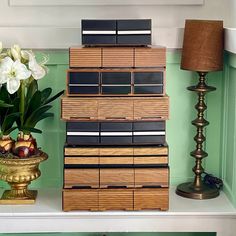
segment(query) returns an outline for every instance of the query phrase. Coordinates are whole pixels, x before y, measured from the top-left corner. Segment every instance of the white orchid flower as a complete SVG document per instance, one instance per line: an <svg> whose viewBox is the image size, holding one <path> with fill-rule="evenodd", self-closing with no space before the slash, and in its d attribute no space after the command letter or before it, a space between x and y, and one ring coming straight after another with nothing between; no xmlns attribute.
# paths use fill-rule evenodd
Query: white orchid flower
<svg viewBox="0 0 236 236"><path fill-rule="evenodd" d="M25 50L21 50L21 57L26 60L28 61L29 60L29 56L30 52Z"/></svg>
<svg viewBox="0 0 236 236"><path fill-rule="evenodd" d="M20 60L13 61L10 57L6 57L1 61L0 68L0 84L4 84L7 83L7 89L10 94L12 94L16 92L19 89L20 85L20 81L23 80L28 79L31 75L31 73L24 64L21 63Z"/></svg>
<svg viewBox="0 0 236 236"><path fill-rule="evenodd" d="M21 57L21 47L20 49L19 45L13 45L11 48L11 55L13 56L14 60L18 60L19 59L20 61Z"/></svg>
<svg viewBox="0 0 236 236"><path fill-rule="evenodd" d="M29 58L29 69L30 69L32 73L32 77L36 80L38 80L42 78L46 75L46 70L41 65L37 63L35 56L33 53L28 52Z"/></svg>

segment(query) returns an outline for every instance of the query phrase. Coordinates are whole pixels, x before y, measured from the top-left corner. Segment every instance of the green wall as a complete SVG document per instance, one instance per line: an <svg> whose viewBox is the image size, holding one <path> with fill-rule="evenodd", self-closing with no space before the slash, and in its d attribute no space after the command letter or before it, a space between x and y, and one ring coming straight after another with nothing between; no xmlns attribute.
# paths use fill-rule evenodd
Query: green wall
<svg viewBox="0 0 236 236"><path fill-rule="evenodd" d="M197 101L196 94L185 89L186 87L197 83L198 80L197 73L180 70L179 66L180 60L180 52L168 52L167 59L167 93L170 97L170 119L167 123L167 139L169 146L169 155L171 183L173 185L189 180L193 177L192 168L194 164L194 160L188 153L194 149L193 135L195 135L195 129L191 124L191 120L195 119L196 113L194 106ZM65 139L65 123L60 120L60 102L59 100L54 103L53 111L56 117L45 120L40 123L40 127L44 131L42 135L35 135L39 144L45 152L49 153L49 159L45 162L41 164L42 175L38 180L33 182L31 186L38 188L53 187L62 188L63 154L63 147ZM207 117L210 121L210 126L207 127L207 137L206 148L209 153L209 157L204 161L207 171L218 176L221 175L222 164L221 161L221 131L220 129L222 121L222 95L224 91L223 86L223 72L209 73L208 80L209 84L217 87L217 91L207 95L207 105L208 103ZM54 92L65 89L66 79L66 70L68 67L68 52L59 50L57 51L44 51L51 57L48 65L50 73L39 82L42 88L49 86L53 88ZM1 185L5 186L7 185L1 182Z"/></svg>

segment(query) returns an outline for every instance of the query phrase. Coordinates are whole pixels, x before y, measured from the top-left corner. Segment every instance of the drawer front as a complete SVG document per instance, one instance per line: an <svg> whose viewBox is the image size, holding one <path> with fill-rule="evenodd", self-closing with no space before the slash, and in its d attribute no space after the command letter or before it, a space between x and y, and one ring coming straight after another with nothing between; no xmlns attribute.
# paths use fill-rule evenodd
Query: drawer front
<svg viewBox="0 0 236 236"><path fill-rule="evenodd" d="M98 119L103 120L132 120L133 118L133 102L132 100L112 99L108 99L106 100L100 100L99 103L98 115Z"/></svg>
<svg viewBox="0 0 236 236"><path fill-rule="evenodd" d="M98 86L76 86L78 85L74 86L70 85L68 87L68 96L73 95L95 94L99 94L100 89L99 88Z"/></svg>
<svg viewBox="0 0 236 236"><path fill-rule="evenodd" d="M107 157L101 156L99 159L99 163L102 165L132 165L133 163L133 157L124 157L126 156L118 157Z"/></svg>
<svg viewBox="0 0 236 236"><path fill-rule="evenodd" d="M68 71L68 83L71 84L78 84L76 85L83 84L93 84L98 85L99 83L99 73L97 72L92 72L74 71Z"/></svg>
<svg viewBox="0 0 236 236"><path fill-rule="evenodd" d="M96 211L99 209L98 200L98 190L63 190L63 211L83 210L87 210Z"/></svg>
<svg viewBox="0 0 236 236"><path fill-rule="evenodd" d="M85 45L107 45L112 44L112 45L116 44L117 38L116 40L116 35L82 35L82 44Z"/></svg>
<svg viewBox="0 0 236 236"><path fill-rule="evenodd" d="M70 48L70 67L73 68L93 68L101 67L102 65L102 49L100 48Z"/></svg>
<svg viewBox="0 0 236 236"><path fill-rule="evenodd" d="M141 99L136 99L134 102L134 119L137 120L167 120L169 116L169 98L167 97L161 97L163 98L153 99L147 99L149 100Z"/></svg>
<svg viewBox="0 0 236 236"><path fill-rule="evenodd" d="M134 210L154 210L159 209L165 211L163 210L168 210L169 206L169 189L167 188L161 188L157 189L135 189L134 192Z"/></svg>
<svg viewBox="0 0 236 236"><path fill-rule="evenodd" d="M166 135L140 135L138 136L134 135L133 138L133 143L136 144L165 144L166 141L165 136Z"/></svg>
<svg viewBox="0 0 236 236"><path fill-rule="evenodd" d="M94 31L92 30L99 31L112 30L112 31L116 30L116 20L94 20L86 19L81 21L82 31L86 30L87 31Z"/></svg>
<svg viewBox="0 0 236 236"><path fill-rule="evenodd" d="M132 135L128 136L116 136L115 133L113 137L112 134L109 136L101 136L100 142L102 143L100 144L107 145L129 145L133 143Z"/></svg>
<svg viewBox="0 0 236 236"><path fill-rule="evenodd" d="M157 71L159 72L134 72L134 84L151 84L149 85L157 84L162 85L164 81L164 77L163 72Z"/></svg>
<svg viewBox="0 0 236 236"><path fill-rule="evenodd" d="M166 48L155 48L147 47L145 48L135 48L135 67L165 67L166 65Z"/></svg>
<svg viewBox="0 0 236 236"><path fill-rule="evenodd" d="M93 148L80 147L78 148L65 148L64 153L65 156L99 156L99 148L97 148L93 147Z"/></svg>
<svg viewBox="0 0 236 236"><path fill-rule="evenodd" d="M124 31L141 30L151 30L151 19L142 19L132 20L128 19L130 20L117 20L117 30L120 31Z"/></svg>
<svg viewBox="0 0 236 236"><path fill-rule="evenodd" d="M116 187L134 187L134 169L132 168L104 168L100 169L100 186L101 188Z"/></svg>
<svg viewBox="0 0 236 236"><path fill-rule="evenodd" d="M99 169L84 169L80 168L82 169L64 169L64 188L80 187L84 187L99 188Z"/></svg>
<svg viewBox="0 0 236 236"><path fill-rule="evenodd" d="M102 122L100 128L101 126L101 131L104 132L132 132L132 126L133 126L132 122Z"/></svg>
<svg viewBox="0 0 236 236"><path fill-rule="evenodd" d="M119 156L117 157L122 156L133 156L133 148L127 147L118 148L114 147L109 148L105 147L106 148L100 148L100 156Z"/></svg>
<svg viewBox="0 0 236 236"><path fill-rule="evenodd" d="M151 45L151 34L146 34L148 35L118 35L117 38L117 44L124 45Z"/></svg>
<svg viewBox="0 0 236 236"><path fill-rule="evenodd" d="M67 122L66 124L66 128L67 132L99 132L99 123L97 122Z"/></svg>
<svg viewBox="0 0 236 236"><path fill-rule="evenodd" d="M62 119L67 120L97 120L98 116L98 111L97 113L98 107L98 102L95 100L91 100L72 98L63 97L61 101L62 108L61 106L62 112Z"/></svg>
<svg viewBox="0 0 236 236"><path fill-rule="evenodd" d="M169 177L169 173L168 168L135 168L135 187L145 187L149 186L156 187L168 187Z"/></svg>
<svg viewBox="0 0 236 236"><path fill-rule="evenodd" d="M81 156L75 157L71 156L67 156L64 161L65 165L98 165L99 163L99 157L79 157Z"/></svg>
<svg viewBox="0 0 236 236"><path fill-rule="evenodd" d="M133 125L133 131L165 131L165 121L159 121L155 122L134 122Z"/></svg>
<svg viewBox="0 0 236 236"><path fill-rule="evenodd" d="M156 86L134 86L134 94L157 94L161 95L164 94L163 87L163 85L160 85Z"/></svg>
<svg viewBox="0 0 236 236"><path fill-rule="evenodd" d="M72 135L74 136L70 135L67 135L66 140L67 145L96 145L100 143L100 137L98 136L88 136Z"/></svg>
<svg viewBox="0 0 236 236"><path fill-rule="evenodd" d="M133 191L131 190L119 190L113 189L115 190L100 190L99 193L99 210L133 210Z"/></svg>
<svg viewBox="0 0 236 236"><path fill-rule="evenodd" d="M109 48L103 48L102 51L103 52L102 65L104 67L124 67L133 67L134 65L134 48L126 48L120 47L122 48L116 48L113 47Z"/></svg>
<svg viewBox="0 0 236 236"><path fill-rule="evenodd" d="M102 94L105 95L110 95L108 94L112 95L117 94L117 95L121 94L119 95L125 95L123 94L127 95L131 93L131 86L102 86L101 91Z"/></svg>
<svg viewBox="0 0 236 236"><path fill-rule="evenodd" d="M134 156L134 164L137 165L146 165L150 164L151 165L168 164L168 156Z"/></svg>
<svg viewBox="0 0 236 236"><path fill-rule="evenodd" d="M158 155L162 156L166 155L167 157L168 153L168 147L155 147L157 146L151 147L143 147L137 146L139 147L134 147L133 152L134 152L134 156L147 156L145 155L153 156Z"/></svg>
<svg viewBox="0 0 236 236"><path fill-rule="evenodd" d="M102 72L101 75L101 81L102 85L115 85L113 84L119 85L130 84L131 82L131 72Z"/></svg>

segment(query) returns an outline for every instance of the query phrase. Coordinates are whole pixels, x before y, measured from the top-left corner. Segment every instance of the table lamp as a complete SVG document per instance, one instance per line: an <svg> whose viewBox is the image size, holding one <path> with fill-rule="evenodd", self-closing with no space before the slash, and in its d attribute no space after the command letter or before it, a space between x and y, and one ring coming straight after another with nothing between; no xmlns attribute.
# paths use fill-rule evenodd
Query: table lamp
<svg viewBox="0 0 236 236"><path fill-rule="evenodd" d="M198 72L199 78L198 85L187 87L188 90L196 92L198 95L198 101L195 107L197 111L197 118L191 122L197 128L197 133L194 138L196 145L196 149L189 154L195 158L195 165L192 170L195 174L194 181L192 182L183 183L177 186L176 192L179 196L195 199L208 199L217 197L219 194L219 190L214 186L209 185L205 183L202 178L202 174L204 173L204 169L202 166L202 159L209 155L203 149L203 144L206 139L204 135L204 129L209 123L204 117L204 112L207 108L205 101L205 94L212 91L216 90L216 88L206 84L206 76L208 72L222 70L223 66L223 21L203 20L186 20L185 25L183 47L181 65L181 69Z"/></svg>

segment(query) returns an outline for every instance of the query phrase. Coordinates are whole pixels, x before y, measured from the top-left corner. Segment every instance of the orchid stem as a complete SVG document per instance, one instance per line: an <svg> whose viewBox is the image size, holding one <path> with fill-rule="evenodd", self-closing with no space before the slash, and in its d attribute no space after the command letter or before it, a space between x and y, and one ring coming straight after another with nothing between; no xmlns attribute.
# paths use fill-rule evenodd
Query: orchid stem
<svg viewBox="0 0 236 236"><path fill-rule="evenodd" d="M23 127L24 120L25 104L25 85L24 81L21 81L20 92L20 105L19 110L20 108L20 117L21 127Z"/></svg>

